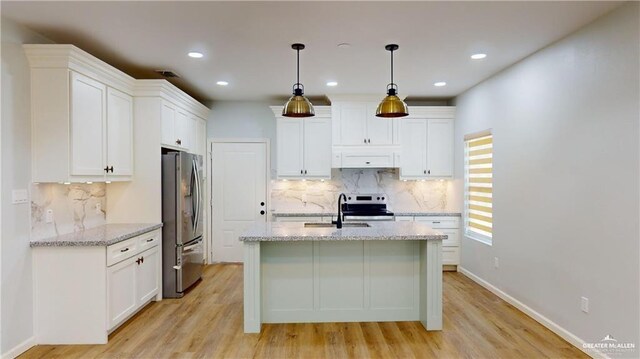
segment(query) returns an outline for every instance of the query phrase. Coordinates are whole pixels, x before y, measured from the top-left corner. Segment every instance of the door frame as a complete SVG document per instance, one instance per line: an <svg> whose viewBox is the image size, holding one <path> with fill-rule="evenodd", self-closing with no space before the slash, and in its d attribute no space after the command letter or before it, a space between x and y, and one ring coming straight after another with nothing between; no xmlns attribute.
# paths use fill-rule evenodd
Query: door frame
<svg viewBox="0 0 640 359"><path fill-rule="evenodd" d="M207 198L208 202L207 221L207 229L206 227L207 238L205 251L206 253L205 257L207 264L213 264L213 218L214 214L213 205L214 201L213 197L213 175L214 171L213 164L213 147L214 143L256 143L265 144L266 150L266 170L265 179L266 201L266 207L267 222L271 221L271 209L270 205L271 185L271 165L270 142L270 138L218 138L215 137L207 139L207 149L206 153L207 159L207 175L209 179L207 186Z"/></svg>

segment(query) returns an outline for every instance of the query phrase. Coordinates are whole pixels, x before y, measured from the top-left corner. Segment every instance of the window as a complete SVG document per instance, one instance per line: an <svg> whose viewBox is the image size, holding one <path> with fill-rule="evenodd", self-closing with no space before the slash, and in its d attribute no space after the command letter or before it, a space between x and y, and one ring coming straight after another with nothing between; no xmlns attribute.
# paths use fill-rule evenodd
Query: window
<svg viewBox="0 0 640 359"><path fill-rule="evenodd" d="M493 139L491 133L487 132L465 137L465 217L464 219L466 236L491 245L492 237L492 175Z"/></svg>

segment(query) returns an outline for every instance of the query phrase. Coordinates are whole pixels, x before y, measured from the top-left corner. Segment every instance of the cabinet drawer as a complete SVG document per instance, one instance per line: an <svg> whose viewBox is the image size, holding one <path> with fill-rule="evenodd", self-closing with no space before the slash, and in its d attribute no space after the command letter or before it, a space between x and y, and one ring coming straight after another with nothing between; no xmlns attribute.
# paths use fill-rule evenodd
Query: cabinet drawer
<svg viewBox="0 0 640 359"><path fill-rule="evenodd" d="M445 265L458 265L459 263L459 247L442 247L443 252L442 253L442 264Z"/></svg>
<svg viewBox="0 0 640 359"><path fill-rule="evenodd" d="M458 247L459 245L459 230L457 229L440 229L440 231L444 234L448 236L448 238L444 240L443 241L442 245L444 246L442 247Z"/></svg>
<svg viewBox="0 0 640 359"><path fill-rule="evenodd" d="M397 222L405 221L412 222L414 221L414 217L410 216L396 216L395 219L396 223Z"/></svg>
<svg viewBox="0 0 640 359"><path fill-rule="evenodd" d="M138 237L134 237L125 241L114 244L107 247L107 267L112 265L128 258L134 255L139 252L138 243Z"/></svg>
<svg viewBox="0 0 640 359"><path fill-rule="evenodd" d="M342 153L342 167L345 168L382 168L393 167L393 153L385 154L356 154Z"/></svg>
<svg viewBox="0 0 640 359"><path fill-rule="evenodd" d="M161 234L160 230L155 230L144 234L137 237L138 239L138 252L144 251L159 244L161 240Z"/></svg>
<svg viewBox="0 0 640 359"><path fill-rule="evenodd" d="M416 216L414 221L418 222L423 223L433 228L448 228L455 229L459 228L459 218L455 217L422 217Z"/></svg>

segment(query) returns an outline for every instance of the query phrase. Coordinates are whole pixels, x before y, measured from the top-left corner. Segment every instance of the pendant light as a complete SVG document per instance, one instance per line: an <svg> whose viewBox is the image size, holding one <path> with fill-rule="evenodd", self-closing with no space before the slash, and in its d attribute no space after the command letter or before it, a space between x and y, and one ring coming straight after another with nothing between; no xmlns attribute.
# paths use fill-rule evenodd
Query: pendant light
<svg viewBox="0 0 640 359"><path fill-rule="evenodd" d="M407 105L397 95L397 86L393 81L393 52L400 47L396 44L388 44L384 48L391 53L391 82L387 86L387 95L381 102L377 108L376 115L378 117L392 118L399 117L403 117L409 115Z"/></svg>
<svg viewBox="0 0 640 359"><path fill-rule="evenodd" d="M297 53L297 81L293 87L293 96L285 103L282 114L285 117L311 117L315 115L313 106L309 100L304 95L304 87L299 80L299 52L305 48L305 45L300 43L295 43L291 46Z"/></svg>

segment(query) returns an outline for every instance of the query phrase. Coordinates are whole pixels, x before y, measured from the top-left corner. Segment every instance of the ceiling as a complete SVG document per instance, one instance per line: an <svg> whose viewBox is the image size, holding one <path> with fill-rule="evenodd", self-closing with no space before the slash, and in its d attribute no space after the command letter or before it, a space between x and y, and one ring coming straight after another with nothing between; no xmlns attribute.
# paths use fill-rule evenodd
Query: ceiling
<svg viewBox="0 0 640 359"><path fill-rule="evenodd" d="M172 82L201 101L250 100L280 101L290 94L295 78L295 53L290 46L294 42L306 43L307 48L301 52L301 78L306 94L312 98L342 94L383 94L389 81L389 53L384 48L385 44L396 43L401 47L394 55L395 79L401 96L412 98L451 98L507 67L619 6L622 2L486 2L482 1L462 2L252 2L236 1L226 2L142 1L130 2L2 1L2 15L26 26L59 43L71 43L137 78L159 78L152 70L170 68L182 77ZM482 51L488 55L484 60L470 60L470 54ZM201 60L187 57L189 50L205 53ZM447 81L446 87L433 87L435 81ZM338 81L337 87L326 87L326 81ZM215 84L222 79L230 84L224 87ZM339 43L351 43L349 48L338 48Z"/></svg>

